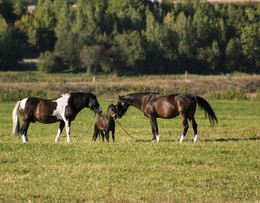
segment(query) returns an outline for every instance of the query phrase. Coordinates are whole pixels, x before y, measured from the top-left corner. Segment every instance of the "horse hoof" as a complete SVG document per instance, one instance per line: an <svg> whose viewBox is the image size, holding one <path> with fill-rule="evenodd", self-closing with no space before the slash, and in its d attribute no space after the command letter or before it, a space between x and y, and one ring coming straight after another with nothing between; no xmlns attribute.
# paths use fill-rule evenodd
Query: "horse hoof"
<svg viewBox="0 0 260 203"><path fill-rule="evenodd" d="M182 135L179 141L180 143L183 142L184 138L184 136Z"/></svg>
<svg viewBox="0 0 260 203"><path fill-rule="evenodd" d="M197 135L195 135L194 138L194 143L196 143L198 139Z"/></svg>

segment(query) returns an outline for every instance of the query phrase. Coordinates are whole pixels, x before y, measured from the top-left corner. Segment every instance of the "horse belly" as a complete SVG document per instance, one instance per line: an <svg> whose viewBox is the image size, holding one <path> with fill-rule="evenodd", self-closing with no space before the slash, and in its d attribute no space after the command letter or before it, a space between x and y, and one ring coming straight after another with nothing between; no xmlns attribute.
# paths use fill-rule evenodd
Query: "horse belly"
<svg viewBox="0 0 260 203"><path fill-rule="evenodd" d="M35 121L37 121L43 123L54 123L58 121L59 120L56 116L52 116L50 112L42 113L44 112L38 113L36 112L34 116L35 117Z"/></svg>
<svg viewBox="0 0 260 203"><path fill-rule="evenodd" d="M108 125L107 127L107 121L106 123L103 117L99 117L97 121L97 124L96 124L99 130L103 131L107 129Z"/></svg>
<svg viewBox="0 0 260 203"><path fill-rule="evenodd" d="M38 122L45 123L54 123L60 121L56 118L58 117L51 116L47 116L49 117L38 117L37 120Z"/></svg>
<svg viewBox="0 0 260 203"><path fill-rule="evenodd" d="M164 118L168 119L177 117L179 114L179 112L177 111L169 111L167 112L161 112L157 115L159 116L157 117Z"/></svg>
<svg viewBox="0 0 260 203"><path fill-rule="evenodd" d="M161 105L156 108L156 112L158 116L158 117L162 118L166 118L167 119L176 117L180 114L179 113L176 109L171 107L172 106L163 105Z"/></svg>
<svg viewBox="0 0 260 203"><path fill-rule="evenodd" d="M47 101L49 102L40 102L37 109L34 114L36 121L38 121L42 123L54 123L60 120L58 116L54 115L53 116L54 111L56 108L57 104L55 102L51 102Z"/></svg>

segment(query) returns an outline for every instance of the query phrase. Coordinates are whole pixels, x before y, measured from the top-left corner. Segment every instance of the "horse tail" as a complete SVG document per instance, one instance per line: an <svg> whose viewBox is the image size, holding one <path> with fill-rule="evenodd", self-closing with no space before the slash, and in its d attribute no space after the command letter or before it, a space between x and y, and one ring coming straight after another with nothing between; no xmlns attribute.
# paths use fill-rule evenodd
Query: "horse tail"
<svg viewBox="0 0 260 203"><path fill-rule="evenodd" d="M208 115L211 125L214 126L216 121L217 124L218 122L217 118L212 108L208 102L204 99L202 97L196 96L195 95L195 99L197 102L199 107L205 111L206 116L207 118L207 114Z"/></svg>
<svg viewBox="0 0 260 203"><path fill-rule="evenodd" d="M19 100L13 110L12 114L13 124L13 128L12 135L14 135L19 134L20 128L20 126L18 114L18 110L20 105L20 101Z"/></svg>

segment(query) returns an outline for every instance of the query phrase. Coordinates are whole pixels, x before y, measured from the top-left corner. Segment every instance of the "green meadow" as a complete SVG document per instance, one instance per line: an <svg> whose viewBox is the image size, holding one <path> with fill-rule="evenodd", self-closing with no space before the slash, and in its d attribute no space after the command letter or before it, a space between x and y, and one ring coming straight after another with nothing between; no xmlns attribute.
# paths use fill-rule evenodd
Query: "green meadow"
<svg viewBox="0 0 260 203"><path fill-rule="evenodd" d="M31 124L28 131L29 143L23 144L21 137L11 136L12 126L12 111L16 102L0 102L0 198L0 202L40 202L44 201L59 202L188 202L192 201L203 202L256 202L260 201L260 104L260 100L208 100L215 112L219 121L217 126L211 127L203 112L198 109L195 116L198 124L198 143L193 143L193 131L191 125L184 142L180 144L178 140L182 132L182 125L180 117L168 120L158 119L159 131L161 138L160 143L151 143L152 135L149 119L136 109L131 106L125 116L119 120L121 124L130 135L137 139L131 139L116 122L115 143L102 142L99 138L96 142L92 141L94 126L93 112L88 109L83 109L72 123L71 130L71 144L66 144L66 132L62 133L59 144L54 142L58 128L58 124L43 124L39 123ZM116 104L116 100L105 100L100 101L104 113L110 103Z"/></svg>

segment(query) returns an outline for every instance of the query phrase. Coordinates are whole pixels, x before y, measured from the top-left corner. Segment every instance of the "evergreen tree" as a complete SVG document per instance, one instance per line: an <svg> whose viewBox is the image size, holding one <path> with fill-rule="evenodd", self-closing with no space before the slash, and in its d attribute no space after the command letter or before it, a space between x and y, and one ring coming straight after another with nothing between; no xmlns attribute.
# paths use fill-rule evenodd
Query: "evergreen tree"
<svg viewBox="0 0 260 203"><path fill-rule="evenodd" d="M259 74L260 60L260 22L245 26L242 31L241 37L241 41L242 45L243 53L247 59L248 60L248 64L247 71L250 72L258 72Z"/></svg>

